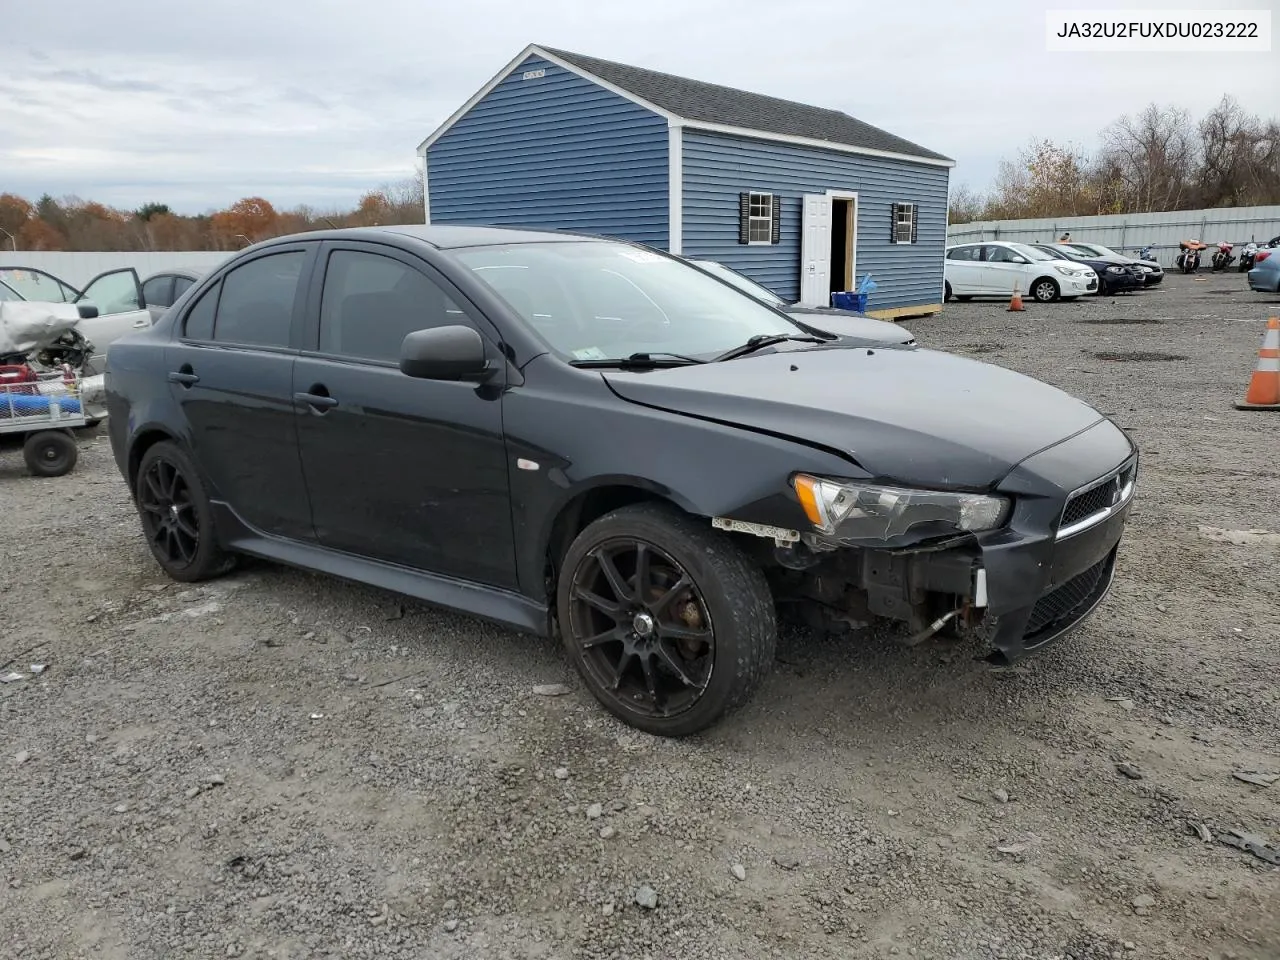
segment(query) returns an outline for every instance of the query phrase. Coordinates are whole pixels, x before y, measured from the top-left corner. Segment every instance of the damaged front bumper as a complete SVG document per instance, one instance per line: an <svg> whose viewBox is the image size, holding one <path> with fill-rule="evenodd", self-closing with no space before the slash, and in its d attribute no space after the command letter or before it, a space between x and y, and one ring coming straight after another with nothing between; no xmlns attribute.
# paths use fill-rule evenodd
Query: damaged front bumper
<svg viewBox="0 0 1280 960"><path fill-rule="evenodd" d="M806 532L797 542L777 542L773 559L782 572L782 596L819 604L827 619L858 626L877 616L903 622L912 633L908 643L920 641L951 621L959 633L979 636L990 648L990 659L1009 664L1072 632L1098 607L1112 586L1118 551L1136 487L1138 453L1123 431L1107 422L1023 461L1000 483L999 493L1010 498L1014 509L999 529L890 550L834 543Z"/></svg>

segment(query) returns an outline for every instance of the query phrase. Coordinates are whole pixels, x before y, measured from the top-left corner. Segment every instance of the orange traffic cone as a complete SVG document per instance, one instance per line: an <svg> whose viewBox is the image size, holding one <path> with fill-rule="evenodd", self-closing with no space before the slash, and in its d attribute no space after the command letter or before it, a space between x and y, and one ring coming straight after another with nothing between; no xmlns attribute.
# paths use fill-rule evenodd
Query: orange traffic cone
<svg viewBox="0 0 1280 960"><path fill-rule="evenodd" d="M1008 309L1009 312L1017 312L1025 310L1022 299L1019 287L1015 286Z"/></svg>
<svg viewBox="0 0 1280 960"><path fill-rule="evenodd" d="M1240 410L1269 410L1280 411L1280 318L1271 317L1268 322L1262 345L1258 353L1258 360L1243 402L1237 402L1233 405Z"/></svg>

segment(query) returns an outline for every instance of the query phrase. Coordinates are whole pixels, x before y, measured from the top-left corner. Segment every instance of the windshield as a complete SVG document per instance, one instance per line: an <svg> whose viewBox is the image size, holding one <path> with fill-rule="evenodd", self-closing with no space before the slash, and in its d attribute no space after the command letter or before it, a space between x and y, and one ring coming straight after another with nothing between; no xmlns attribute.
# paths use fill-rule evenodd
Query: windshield
<svg viewBox="0 0 1280 960"><path fill-rule="evenodd" d="M1114 251L1098 245L1084 244L1071 244L1070 247L1077 252L1089 256L1117 256Z"/></svg>
<svg viewBox="0 0 1280 960"><path fill-rule="evenodd" d="M0 301L17 301L23 299L17 292L13 290L4 283L0 281Z"/></svg>
<svg viewBox="0 0 1280 960"><path fill-rule="evenodd" d="M691 260L690 262L712 273L741 290L769 304L780 307L786 305L786 301L779 297L763 286L756 282L716 261L702 260Z"/></svg>
<svg viewBox="0 0 1280 960"><path fill-rule="evenodd" d="M759 302L683 261L621 243L594 241L568 241L462 248L447 253L472 271L521 315L551 348L571 360L585 361L623 358L639 352L714 356L758 335L804 336L808 332Z"/></svg>
<svg viewBox="0 0 1280 960"><path fill-rule="evenodd" d="M1029 245L1018 243L1010 243L1009 248L1021 254L1034 262L1051 260L1055 259L1041 250Z"/></svg>

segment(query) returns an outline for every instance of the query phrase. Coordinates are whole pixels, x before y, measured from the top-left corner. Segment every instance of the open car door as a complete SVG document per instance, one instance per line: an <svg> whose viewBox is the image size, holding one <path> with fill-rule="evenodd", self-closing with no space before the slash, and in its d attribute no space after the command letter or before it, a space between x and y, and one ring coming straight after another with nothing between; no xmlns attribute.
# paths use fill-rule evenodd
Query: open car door
<svg viewBox="0 0 1280 960"><path fill-rule="evenodd" d="M78 304L91 304L97 308L97 316L82 319L77 328L94 347L90 361L95 371L100 371L108 348L112 342L128 333L151 326L152 321L143 296L140 280L135 268L124 268L102 273L95 277L75 299Z"/></svg>
<svg viewBox="0 0 1280 960"><path fill-rule="evenodd" d="M14 266L0 266L0 281L25 300L39 302L68 303L74 302L80 296L80 291L64 281L44 271L35 268Z"/></svg>

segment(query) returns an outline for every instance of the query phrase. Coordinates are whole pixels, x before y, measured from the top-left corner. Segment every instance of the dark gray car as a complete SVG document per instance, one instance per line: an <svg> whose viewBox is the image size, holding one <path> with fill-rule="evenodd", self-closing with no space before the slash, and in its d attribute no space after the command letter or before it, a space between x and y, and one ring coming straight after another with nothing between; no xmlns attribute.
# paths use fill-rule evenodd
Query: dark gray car
<svg viewBox="0 0 1280 960"><path fill-rule="evenodd" d="M1082 400L1010 370L933 350L888 348L812 331L678 258L625 242L553 232L454 226L391 226L297 234L249 246L209 272L153 326L113 344L106 374L111 444L155 561L175 580L218 577L246 554L364 582L533 633L557 636L590 692L619 719L651 733L676 737L705 729L748 699L774 661L779 612L794 611L812 625L847 633L850 623L896 621L907 644L948 628L1008 662L1075 630L1108 594L1134 488L1139 452L1121 427Z"/></svg>

